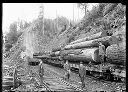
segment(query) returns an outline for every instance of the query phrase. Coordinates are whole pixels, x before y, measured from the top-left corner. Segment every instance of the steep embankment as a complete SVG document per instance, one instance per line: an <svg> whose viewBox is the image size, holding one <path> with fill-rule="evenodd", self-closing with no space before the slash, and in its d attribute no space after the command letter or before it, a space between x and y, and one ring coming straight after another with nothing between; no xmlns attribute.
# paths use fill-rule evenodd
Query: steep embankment
<svg viewBox="0 0 128 92"><path fill-rule="evenodd" d="M27 55L32 57L33 55L33 53L43 52L45 49L47 42L48 44L49 38L48 37L44 35L42 31L39 31L38 26L38 25L40 21L38 18L37 20L32 23L32 25L28 28L29 29L24 32L25 33L24 38L24 46L26 47L26 51L25 49Z"/></svg>
<svg viewBox="0 0 128 92"><path fill-rule="evenodd" d="M58 36L56 37L48 44L47 45L46 49L51 51L52 49L56 50L54 49L60 49L60 47L62 47L66 45L75 40L79 39L84 38L91 35L99 32L103 32L110 36L114 35L115 36L115 33L123 29L119 29L121 28L121 26L125 25L126 21L125 14L126 14L126 10L125 8L126 6L121 5L123 4L119 4L115 3L117 4L112 3L114 4L109 4L106 6L105 7L102 11L101 13L100 9L102 8L95 8L91 11L93 12L87 13L87 14L83 19L82 21L81 19L81 23L80 23L74 27L71 27ZM118 33L116 34L117 36L118 34Z"/></svg>
<svg viewBox="0 0 128 92"><path fill-rule="evenodd" d="M28 51L27 52L35 53L37 52L52 51L52 49L57 49L66 45L75 40L84 38L93 34L100 32L104 32L111 36L113 34L120 29L118 28L123 25L123 21L125 21L125 17L124 19L125 13L125 7L120 4L107 4L109 5L105 6L105 9L102 9L102 7L96 8L92 10L92 12L87 13L87 15L81 21L81 23L78 23L75 27L71 27L69 28L59 35L56 35L52 40L47 37L46 35L42 35L42 33L38 31L37 27L39 20L37 20L34 22L33 23L26 33L25 40L26 38L26 44L25 42Z"/></svg>
<svg viewBox="0 0 128 92"><path fill-rule="evenodd" d="M22 46L24 46L26 49L27 54L30 56L32 56L33 53L48 51L52 51L52 49L56 49L64 46L70 43L75 40L79 39L84 38L93 34L100 32L105 32L109 35L118 35L119 30L123 30L121 28L121 26L125 25L126 21L125 15L126 17L126 12L125 6L123 6L120 4L113 4L109 5L109 3L101 13L101 8L97 8L88 13L87 14L81 21L81 23L78 23L76 26L72 27L69 28L59 35L55 36L52 40L48 38L48 37L38 30L38 24L40 20L38 20L38 19L31 24L31 26L24 30L23 34L25 34L20 37L23 39L23 44L18 44L21 43L19 39L17 43L13 48L14 48L11 52L13 54L12 52L16 52L15 51L15 48ZM123 38L127 37L124 34ZM12 57L11 54L10 57Z"/></svg>

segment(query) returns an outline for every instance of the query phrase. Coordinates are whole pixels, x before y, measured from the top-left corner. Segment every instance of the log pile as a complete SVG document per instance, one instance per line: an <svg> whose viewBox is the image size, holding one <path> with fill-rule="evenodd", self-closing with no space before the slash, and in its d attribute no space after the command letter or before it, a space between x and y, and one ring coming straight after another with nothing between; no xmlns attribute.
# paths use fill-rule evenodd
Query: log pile
<svg viewBox="0 0 128 92"><path fill-rule="evenodd" d="M126 60L126 49L124 47L126 46L120 47L117 46L125 43L124 40L119 41L118 33L116 36L115 34L111 36L106 36L108 35L104 36L106 35L101 36L102 32L100 32L98 33L85 38L71 42L70 44L65 46L64 48L60 48L54 52L54 57L56 52L57 54L55 55L60 55L63 59L67 60L76 61L82 61L87 62L91 61L95 62L99 62L98 50L98 46L99 46L98 42L100 42L107 48L106 51L106 55L109 60L111 60L111 62L116 63L124 63ZM82 52L83 54L80 53ZM83 53L84 52L86 53Z"/></svg>
<svg viewBox="0 0 128 92"><path fill-rule="evenodd" d="M112 36L105 36L107 37L103 37L101 38L88 41L78 43L70 45L70 44L65 46L64 49L76 49L85 48L94 47L98 47L99 46L98 42L100 42L105 45L109 45L109 41L111 37Z"/></svg>
<svg viewBox="0 0 128 92"><path fill-rule="evenodd" d="M104 30L103 32L99 32L90 36L86 37L82 39L79 39L70 43L71 44L79 43L82 42L91 40L103 37L107 36L107 34Z"/></svg>

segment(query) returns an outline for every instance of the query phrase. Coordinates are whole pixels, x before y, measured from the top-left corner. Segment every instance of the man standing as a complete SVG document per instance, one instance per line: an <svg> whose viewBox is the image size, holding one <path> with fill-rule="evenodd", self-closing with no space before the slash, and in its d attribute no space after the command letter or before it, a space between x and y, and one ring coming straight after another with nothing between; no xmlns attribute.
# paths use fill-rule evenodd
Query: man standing
<svg viewBox="0 0 128 92"><path fill-rule="evenodd" d="M42 85L43 82L44 70L42 61L40 61L39 70L40 83Z"/></svg>
<svg viewBox="0 0 128 92"><path fill-rule="evenodd" d="M70 80L69 79L70 75L70 66L68 62L68 60L66 60L66 63L64 65L64 69L66 70L66 74L65 75L66 79Z"/></svg>
<svg viewBox="0 0 128 92"><path fill-rule="evenodd" d="M86 68L83 64L83 62L80 62L79 71L79 76L81 80L82 84L82 90L85 86L85 84L84 79L86 75Z"/></svg>
<svg viewBox="0 0 128 92"><path fill-rule="evenodd" d="M99 54L101 65L101 72L100 76L102 73L102 69L104 65L105 59L105 47L100 41L99 44Z"/></svg>

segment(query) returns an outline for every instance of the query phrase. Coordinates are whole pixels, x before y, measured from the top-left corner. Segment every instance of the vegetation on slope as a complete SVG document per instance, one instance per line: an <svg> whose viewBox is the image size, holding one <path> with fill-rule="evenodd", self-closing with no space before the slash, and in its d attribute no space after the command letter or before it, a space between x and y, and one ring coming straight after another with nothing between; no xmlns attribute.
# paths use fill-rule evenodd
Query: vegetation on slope
<svg viewBox="0 0 128 92"><path fill-rule="evenodd" d="M127 6L124 6L121 4L114 3L110 4L106 4L103 3L99 4L99 6L95 7L93 7L93 9L89 12L87 12L85 16L81 22L82 23L78 23L76 26L72 27L71 27L65 31L60 35L55 37L47 46L49 50L58 48L64 46L69 43L77 39L83 38L87 36L89 36L95 33L103 31L107 32L108 35L113 35L115 31L119 30L121 26L125 24L125 17L126 12L125 7Z"/></svg>
<svg viewBox="0 0 128 92"><path fill-rule="evenodd" d="M30 25L28 29L27 28L28 32L32 31L34 35L36 35L33 41L35 41L36 48L40 48L38 51L42 52L47 51L51 51L52 49L62 47L66 45L75 40L83 38L89 36L98 32L104 31L107 32L108 35L113 35L121 26L125 24L126 6L123 5L119 3L100 3L99 5L95 6L94 6L92 10L88 12L86 12L86 14L84 17L81 21L81 22L75 25L71 26L69 26L69 22L66 18L62 17L58 17L58 18L53 20L49 19L44 19L44 31L43 28L43 21L38 19L37 19L31 23L31 27Z"/></svg>

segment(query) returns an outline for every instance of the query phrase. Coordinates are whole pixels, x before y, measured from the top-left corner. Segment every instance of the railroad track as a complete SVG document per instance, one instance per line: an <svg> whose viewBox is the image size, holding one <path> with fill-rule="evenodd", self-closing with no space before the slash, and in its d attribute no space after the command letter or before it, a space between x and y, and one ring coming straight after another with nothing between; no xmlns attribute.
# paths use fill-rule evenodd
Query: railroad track
<svg viewBox="0 0 128 92"><path fill-rule="evenodd" d="M57 78L57 82L58 81L65 85L70 87L71 90L76 91L82 91L81 86L80 88L80 84L79 86L75 84L67 82L64 78L61 77L56 73L50 69L46 68L45 67L47 74L48 72L51 76L52 74L52 78L53 76L56 80Z"/></svg>
<svg viewBox="0 0 128 92"><path fill-rule="evenodd" d="M88 75L87 74L87 78L88 78L92 81L98 82L99 83L103 83L105 85L110 85L115 86L116 84L116 88L118 86L123 90L127 89L126 88L125 83L113 81L109 81L98 78ZM53 68L58 68L59 71L62 71L63 69L59 67L56 67L52 66L52 68L50 67L51 69L48 70L51 71L55 69ZM72 83L73 81L73 84L81 85L77 79L75 80L71 80ZM54 76L58 76L56 75L60 76L61 77L63 75L58 75L59 74L55 73ZM59 79L63 81L64 80L57 77ZM68 83L71 81L69 79L69 82ZM47 66L49 67L50 65ZM56 71L52 71L54 72ZM51 74L53 74L52 72ZM74 74L76 74L75 72Z"/></svg>
<svg viewBox="0 0 128 92"><path fill-rule="evenodd" d="M48 85L44 80L42 84L46 89L48 91L52 91Z"/></svg>
<svg viewBox="0 0 128 92"><path fill-rule="evenodd" d="M24 84L19 85L19 87L17 86L17 88L14 88L14 79L13 76L5 76L3 77L3 81L2 81L2 89L3 91L31 91L29 89L25 89L23 88L23 85L27 85L22 82L20 82ZM43 81L42 86L40 89L36 89L36 91L45 91L46 90L46 91L52 91L51 88L49 86L45 81ZM27 83L29 85L29 83ZM30 83L30 84L32 84ZM35 88L34 88L35 89ZM33 91L33 90L32 90ZM35 90L34 91L35 91Z"/></svg>
<svg viewBox="0 0 128 92"><path fill-rule="evenodd" d="M13 91L33 91L31 92L36 91L46 91L51 92L52 91L45 82L42 83L42 87L38 88L34 88L36 87L32 88L34 87L28 88L29 87L23 88L25 85L20 85L18 88L10 90ZM31 85L30 83L29 85Z"/></svg>
<svg viewBox="0 0 128 92"><path fill-rule="evenodd" d="M90 74L85 75L89 78L93 79L94 80L98 81L109 84L118 84L116 83L124 84L122 81L118 80L110 80L109 78L109 80L102 77L97 77ZM78 72L74 71L71 72L78 74Z"/></svg>
<svg viewBox="0 0 128 92"><path fill-rule="evenodd" d="M86 76L93 79L98 80L105 83L110 83L108 84L112 83L116 84L114 83L124 83L119 80L109 80L111 79L108 80L104 78L100 77L97 77L90 74L87 74ZM57 68L62 69L63 69L63 68L56 65L56 66L52 64L48 64L50 65ZM72 70L71 70L73 73L78 74L78 71Z"/></svg>

